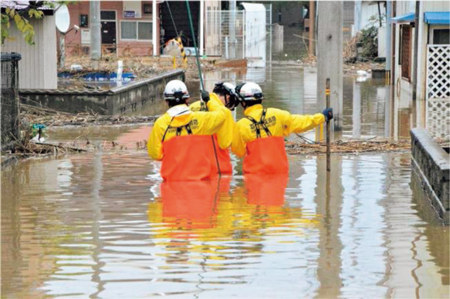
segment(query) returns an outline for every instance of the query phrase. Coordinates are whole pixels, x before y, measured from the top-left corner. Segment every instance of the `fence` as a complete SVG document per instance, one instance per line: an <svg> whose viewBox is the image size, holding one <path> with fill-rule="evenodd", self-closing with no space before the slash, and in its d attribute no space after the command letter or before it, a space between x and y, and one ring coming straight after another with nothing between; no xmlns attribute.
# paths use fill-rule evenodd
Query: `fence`
<svg viewBox="0 0 450 299"><path fill-rule="evenodd" d="M19 99L18 95L19 77L19 72L18 65L21 55L17 53L1 53L1 132L1 149L6 150L11 146L13 141L19 138Z"/></svg>
<svg viewBox="0 0 450 299"><path fill-rule="evenodd" d="M205 34L206 38L205 43L205 53L209 56L220 56L227 59L241 59L249 56L247 39L252 37L246 36L249 27L246 23L247 19L245 10L235 11L230 11L208 10L206 14ZM265 41L269 41L266 44L266 54L264 58L268 57L270 61L272 49L272 8L271 4L266 6L266 30Z"/></svg>
<svg viewBox="0 0 450 299"><path fill-rule="evenodd" d="M426 115L427 121L426 123L427 129L434 138L450 139L450 56L450 45L429 45L427 53L427 84L426 89L427 111Z"/></svg>

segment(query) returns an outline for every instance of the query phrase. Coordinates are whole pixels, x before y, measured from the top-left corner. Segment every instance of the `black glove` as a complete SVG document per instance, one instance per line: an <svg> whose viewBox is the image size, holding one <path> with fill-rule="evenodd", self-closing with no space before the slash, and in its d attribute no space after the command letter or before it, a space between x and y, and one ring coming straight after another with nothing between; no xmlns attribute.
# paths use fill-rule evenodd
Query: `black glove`
<svg viewBox="0 0 450 299"><path fill-rule="evenodd" d="M209 92L204 90L200 90L201 97L204 102L207 103L210 99Z"/></svg>
<svg viewBox="0 0 450 299"><path fill-rule="evenodd" d="M332 118L333 120L333 109L331 108L327 108L323 110L322 114L325 116L326 122L329 122Z"/></svg>

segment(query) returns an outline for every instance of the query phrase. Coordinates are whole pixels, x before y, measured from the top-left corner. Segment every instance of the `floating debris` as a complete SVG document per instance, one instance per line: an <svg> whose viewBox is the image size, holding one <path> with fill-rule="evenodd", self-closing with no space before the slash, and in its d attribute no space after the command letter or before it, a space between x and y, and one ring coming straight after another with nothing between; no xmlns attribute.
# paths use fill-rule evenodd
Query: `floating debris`
<svg viewBox="0 0 450 299"><path fill-rule="evenodd" d="M410 141L408 140L393 141L385 140L359 140L343 141L339 140L331 143L331 154L355 154L373 152L384 152L405 151L409 151L411 147ZM291 155L314 154L326 154L326 143L312 144L293 141L293 142L286 142L286 152Z"/></svg>

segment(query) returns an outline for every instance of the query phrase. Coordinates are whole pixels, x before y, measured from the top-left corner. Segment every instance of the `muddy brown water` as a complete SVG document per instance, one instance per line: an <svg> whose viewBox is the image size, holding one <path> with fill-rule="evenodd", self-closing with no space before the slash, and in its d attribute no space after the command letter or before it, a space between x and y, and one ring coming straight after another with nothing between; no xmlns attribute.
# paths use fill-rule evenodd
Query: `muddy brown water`
<svg viewBox="0 0 450 299"><path fill-rule="evenodd" d="M449 267L449 230L434 220L411 172L410 154L396 153L332 156L332 172L327 176L324 156L290 156L290 175L283 177L241 176L241 164L234 159L236 175L206 182L180 183L163 183L158 173L161 164L150 160L144 151L131 150L133 143L145 138L151 128L147 126L128 126L124 127L74 128L51 131L50 138L55 141L83 140L86 135L93 144L114 140L129 146L130 150L100 151L52 159L28 160L2 170L2 249L2 297L7 298L144 298L164 296L177 298L448 298L450 278ZM274 105L291 108L298 113L311 111L313 103L306 99L302 109L294 102L271 99ZM362 136L382 134L384 121L370 118L369 125L361 128ZM277 82L268 80L265 85L280 88ZM352 132L351 122L344 122Z"/></svg>

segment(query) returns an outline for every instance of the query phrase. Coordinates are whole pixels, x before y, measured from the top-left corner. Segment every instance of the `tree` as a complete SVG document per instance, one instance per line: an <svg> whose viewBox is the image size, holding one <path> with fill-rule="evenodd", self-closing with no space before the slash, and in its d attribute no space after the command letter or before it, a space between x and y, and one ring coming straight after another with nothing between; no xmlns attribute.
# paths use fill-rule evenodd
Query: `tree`
<svg viewBox="0 0 450 299"><path fill-rule="evenodd" d="M28 4L22 5L12 2L6 2L2 5L1 22L1 44L4 44L6 40L14 39L8 33L12 23L23 35L24 40L30 45L34 45L34 40L35 32L33 27L30 22L31 18L40 19L45 16L41 9L44 7L53 8L57 5L72 3L76 1L29 1ZM9 8L8 5L9 3L14 3ZM15 9L20 5L20 9ZM4 7L4 13L2 12Z"/></svg>

